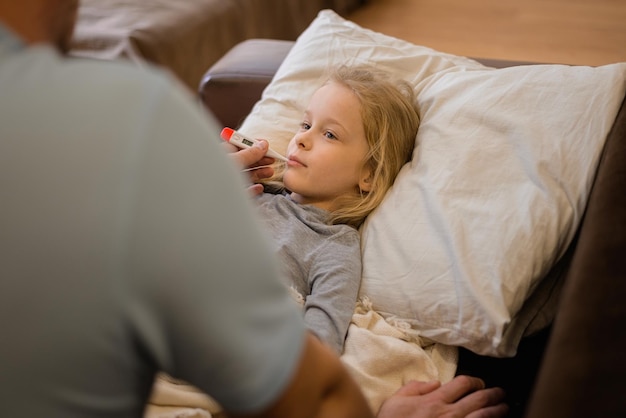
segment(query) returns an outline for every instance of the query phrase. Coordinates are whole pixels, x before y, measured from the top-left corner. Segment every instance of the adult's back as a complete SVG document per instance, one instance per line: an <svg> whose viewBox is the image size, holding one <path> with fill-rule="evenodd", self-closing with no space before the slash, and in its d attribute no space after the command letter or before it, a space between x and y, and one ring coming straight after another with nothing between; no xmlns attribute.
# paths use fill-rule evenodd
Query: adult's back
<svg viewBox="0 0 626 418"><path fill-rule="evenodd" d="M255 224L243 195L244 184L223 156L209 119L164 74L152 69L139 70L123 64L63 58L50 46L27 47L0 25L0 201L0 277L0 326L4 337L0 349L0 395L4 416L87 416L140 416L156 370L164 370L198 384L229 407L249 408L275 397L287 382L300 353L303 332L299 312L287 304L260 233L254 234ZM262 311L269 298L275 301L274 312ZM241 302L237 309L228 309L235 301ZM264 333L275 335L271 345ZM275 321L280 314L290 320ZM215 172L226 176L216 180Z"/></svg>

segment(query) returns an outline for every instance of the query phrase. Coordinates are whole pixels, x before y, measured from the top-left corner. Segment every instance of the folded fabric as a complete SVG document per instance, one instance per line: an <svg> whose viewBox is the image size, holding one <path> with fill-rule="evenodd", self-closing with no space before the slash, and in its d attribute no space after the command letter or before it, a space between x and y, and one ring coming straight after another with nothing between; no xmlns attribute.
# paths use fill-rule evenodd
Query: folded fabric
<svg viewBox="0 0 626 418"><path fill-rule="evenodd" d="M197 388L184 381L174 378L164 373L159 373L155 379L152 392L150 397L144 414L144 418L210 418L223 410L217 402Z"/></svg>
<svg viewBox="0 0 626 418"><path fill-rule="evenodd" d="M349 328L343 354L341 359L359 385L374 412L378 411L382 403L405 384L412 380L423 381L439 380L444 383L452 379L455 375L458 362L458 348L432 342L422 338L410 329L410 325L400 321L386 320L373 309L370 301L365 298L358 303Z"/></svg>

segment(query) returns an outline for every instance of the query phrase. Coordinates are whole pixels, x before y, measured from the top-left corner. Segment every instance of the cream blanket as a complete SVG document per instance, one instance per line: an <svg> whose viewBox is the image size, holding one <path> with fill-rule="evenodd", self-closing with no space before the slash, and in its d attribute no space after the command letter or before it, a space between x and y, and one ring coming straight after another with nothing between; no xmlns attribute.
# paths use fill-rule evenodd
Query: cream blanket
<svg viewBox="0 0 626 418"><path fill-rule="evenodd" d="M444 383L454 378L458 361L458 348L429 342L423 339L405 323L384 318L373 309L369 300L365 298L358 302L348 332L343 354L341 359L366 396L372 411L377 412L383 401L410 380L439 380ZM156 379L144 418L206 418L219 416L221 409L219 404L196 388L182 381L160 374ZM292 296L301 304L304 300L299 294L292 292Z"/></svg>
<svg viewBox="0 0 626 418"><path fill-rule="evenodd" d="M404 322L384 318L373 309L369 300L363 299L358 303L350 325L341 359L363 391L373 412L377 412L383 402L402 386L412 380L426 381L438 380L444 383L454 378L458 361L458 348L430 342L422 338Z"/></svg>

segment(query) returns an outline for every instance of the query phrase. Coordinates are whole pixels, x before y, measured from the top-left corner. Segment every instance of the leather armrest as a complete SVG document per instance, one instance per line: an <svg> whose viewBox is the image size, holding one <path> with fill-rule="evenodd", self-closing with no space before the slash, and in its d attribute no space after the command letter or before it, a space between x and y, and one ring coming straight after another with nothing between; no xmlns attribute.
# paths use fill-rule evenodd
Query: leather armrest
<svg viewBox="0 0 626 418"><path fill-rule="evenodd" d="M199 95L202 102L225 127L238 128L254 105L261 97L263 91L270 82L281 64L294 44L293 41L262 39L250 39L236 45L211 67L202 78L199 88Z"/></svg>
<svg viewBox="0 0 626 418"><path fill-rule="evenodd" d="M626 417L626 403L623 398L626 388L626 363L624 356L626 345L626 260L626 139L626 98L607 138L585 214L581 224L579 239L561 297L560 305L526 417L531 418L592 417Z"/></svg>

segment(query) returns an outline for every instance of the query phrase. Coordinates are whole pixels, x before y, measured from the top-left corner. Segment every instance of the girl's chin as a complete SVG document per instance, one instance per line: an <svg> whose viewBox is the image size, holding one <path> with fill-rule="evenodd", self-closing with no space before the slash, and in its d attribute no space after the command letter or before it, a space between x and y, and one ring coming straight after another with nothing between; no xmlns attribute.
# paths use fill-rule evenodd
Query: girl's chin
<svg viewBox="0 0 626 418"><path fill-rule="evenodd" d="M299 188L299 183L292 178L283 176L283 184L286 189L293 193L298 193L302 191L300 186Z"/></svg>

